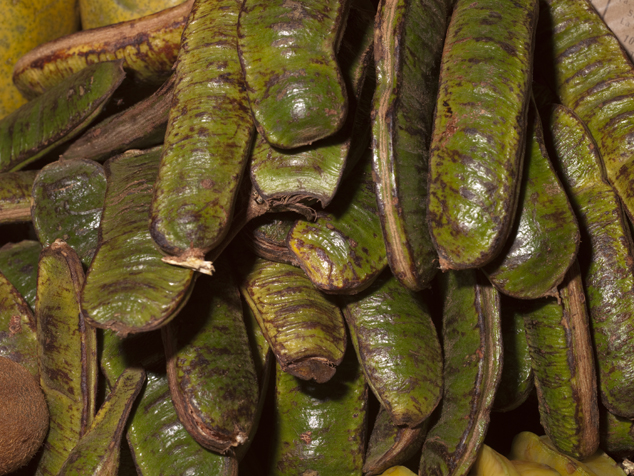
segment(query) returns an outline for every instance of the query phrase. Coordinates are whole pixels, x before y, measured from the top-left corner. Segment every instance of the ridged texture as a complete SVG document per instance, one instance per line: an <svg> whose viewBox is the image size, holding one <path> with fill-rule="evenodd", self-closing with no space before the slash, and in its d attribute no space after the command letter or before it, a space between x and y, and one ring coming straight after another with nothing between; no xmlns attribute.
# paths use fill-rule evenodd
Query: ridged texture
<svg viewBox="0 0 634 476"><path fill-rule="evenodd" d="M246 165L255 129L252 122L237 52L237 26L240 4L239 0L196 0L185 30L175 70L174 98L170 112L164 147L152 205L150 230L155 241L167 254L179 255L190 249L195 249L200 254L204 254L220 242L227 232L232 218L239 185Z"/></svg>
<svg viewBox="0 0 634 476"><path fill-rule="evenodd" d="M100 242L86 277L86 283L82 291L82 311L93 325L114 330L119 333L142 332L158 328L173 318L190 292L193 281L193 271L167 264L161 261L162 255L153 242L148 229L148 221L153 186L157 173L161 149L153 149L147 152L135 151L110 159L105 165L108 184L100 231Z"/></svg>
<svg viewBox="0 0 634 476"><path fill-rule="evenodd" d="M587 129L573 112L566 107L558 105L551 108L548 120L553 149L553 162L558 169L582 228L582 242L579 255L579 262L586 292L588 308L592 322L593 340L602 402L612 413L634 419L634 342L630 337L634 332L634 247L628 226L627 219L617 195L607 181L599 152Z"/></svg>
<svg viewBox="0 0 634 476"><path fill-rule="evenodd" d="M465 270L441 274L442 297L444 304L443 312L444 390L436 422L429 432L423 447L419 470L419 476L465 476L475 460L486 435L490 418L490 412L502 374L502 341L500 319L500 300L498 292L479 275L479 271Z"/></svg>
<svg viewBox="0 0 634 476"><path fill-rule="evenodd" d="M318 212L314 222L303 219L298 220L289 232L287 238L288 247L295 259L316 287L328 293L354 294L368 287L387 265L385 246L378 216L372 171L371 155L368 150L361 161L343 184L334 201L326 211Z"/></svg>
<svg viewBox="0 0 634 476"><path fill-rule="evenodd" d="M458 0L447 32L441 65L440 82L431 147L429 175L429 197L427 218L433 242L439 254L441 269L458 269L480 267L495 258L504 245L513 225L523 159L527 113L532 75L532 53L538 10L537 0L513 1L501 0Z"/></svg>
<svg viewBox="0 0 634 476"><path fill-rule="evenodd" d="M615 457L631 459L634 454L634 421L614 415L603 407L600 407L600 447Z"/></svg>
<svg viewBox="0 0 634 476"><path fill-rule="evenodd" d="M0 121L0 172L19 170L61 144L69 140L86 128L99 113L122 81L125 75L119 62L106 62L85 68L76 74L68 77L44 94L26 104Z"/></svg>
<svg viewBox="0 0 634 476"><path fill-rule="evenodd" d="M0 224L5 224L27 222L31 221L30 204L31 190L35 177L38 172L34 170L28 171L16 172L0 173Z"/></svg>
<svg viewBox="0 0 634 476"><path fill-rule="evenodd" d="M578 223L561 183L551 163L545 146L541 120L532 100L529 112L526 150L515 224L507 242L499 257L483 268L492 284L505 294L522 299L533 299L552 294L557 286L563 281L565 274L575 260L579 246L580 236Z"/></svg>
<svg viewBox="0 0 634 476"><path fill-rule="evenodd" d="M346 347L346 334L344 321L340 310L328 300L315 288L302 270L291 265L267 261L257 258L252 266L246 267L247 272L240 284L241 292L255 316L283 371L307 380L313 379L321 383L328 381L335 373L335 368L343 358Z"/></svg>
<svg viewBox="0 0 634 476"><path fill-rule="evenodd" d="M347 92L335 55L345 25L349 0L295 0L290 2L283 0L245 0L241 10L238 30L239 36L239 55L248 89L250 106L258 131L271 145L282 148L292 148L306 145L335 133L343 126L348 110Z"/></svg>
<svg viewBox="0 0 634 476"><path fill-rule="evenodd" d="M86 323L80 311L80 291L84 280L83 269L78 256L69 246L62 242L56 242L42 251L39 261L36 312L40 384L45 395L50 415L50 425L43 452L36 471L37 476L57 476L70 452L89 428L95 414L97 381L97 347L96 330Z"/></svg>
<svg viewBox="0 0 634 476"><path fill-rule="evenodd" d="M267 213L250 221L241 232L240 237L242 243L252 251L256 256L273 261L296 265L298 265L294 255L289 249L286 242L287 236L297 219L297 214L293 212L287 212L283 213Z"/></svg>
<svg viewBox="0 0 634 476"><path fill-rule="evenodd" d="M373 109L373 149L376 178L377 198L390 267L397 278L412 290L428 287L438 268L437 257L426 222L427 206L429 152L438 85L440 62L447 24L453 3L449 0L429 0L420 2L408 0L385 0L380 2L375 27L375 54L377 85Z"/></svg>
<svg viewBox="0 0 634 476"><path fill-rule="evenodd" d="M387 411L395 424L416 427L429 417L438 404L442 395L443 383L442 354L439 340L424 298L413 293L389 273L385 273L369 289L357 298L347 298L344 313L357 356L369 384L381 404Z"/></svg>
<svg viewBox="0 0 634 476"><path fill-rule="evenodd" d="M38 241L26 240L16 243L9 243L0 248L0 270L24 298L30 306L31 310L35 309L36 292L37 282L37 267L42 246Z"/></svg>

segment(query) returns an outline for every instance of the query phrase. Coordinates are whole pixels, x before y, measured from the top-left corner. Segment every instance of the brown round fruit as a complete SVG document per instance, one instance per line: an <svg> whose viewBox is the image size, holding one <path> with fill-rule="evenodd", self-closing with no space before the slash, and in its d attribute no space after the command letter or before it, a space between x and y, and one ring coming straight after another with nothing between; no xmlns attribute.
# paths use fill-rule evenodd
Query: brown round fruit
<svg viewBox="0 0 634 476"><path fill-rule="evenodd" d="M49 424L49 415L44 395L38 383L32 375L21 365L5 357L0 357L0 475L5 475L17 469L27 463L35 454L45 438Z"/></svg>

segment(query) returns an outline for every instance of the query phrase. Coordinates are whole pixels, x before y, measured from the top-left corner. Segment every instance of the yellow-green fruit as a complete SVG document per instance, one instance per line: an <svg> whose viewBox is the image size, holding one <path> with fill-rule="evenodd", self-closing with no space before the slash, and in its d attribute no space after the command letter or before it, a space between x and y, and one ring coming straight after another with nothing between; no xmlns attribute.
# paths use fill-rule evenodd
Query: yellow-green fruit
<svg viewBox="0 0 634 476"><path fill-rule="evenodd" d="M395 466L388 469L379 476L415 476L417 475L407 468L403 466Z"/></svg>
<svg viewBox="0 0 634 476"><path fill-rule="evenodd" d="M512 463L505 457L497 452L484 443L478 453L478 456L469 473L470 476L520 476Z"/></svg>
<svg viewBox="0 0 634 476"><path fill-rule="evenodd" d="M12 83L12 73L14 65L20 57L38 45L77 31L79 27L79 8L76 0L0 0L0 10L3 16L0 26L0 118L4 117L15 110L26 102Z"/></svg>
<svg viewBox="0 0 634 476"><path fill-rule="evenodd" d="M560 473L555 470L548 465L529 461L519 460L512 460L511 462L514 466L518 473L522 476L560 476Z"/></svg>
<svg viewBox="0 0 634 476"><path fill-rule="evenodd" d="M79 0L81 16L81 22L83 29L91 29L139 18L143 17L180 4L185 0Z"/></svg>
<svg viewBox="0 0 634 476"><path fill-rule="evenodd" d="M26 368L6 357L0 357L0 475L5 475L17 469L25 464L31 459L43 442L49 426L49 414L44 395L38 383Z"/></svg>

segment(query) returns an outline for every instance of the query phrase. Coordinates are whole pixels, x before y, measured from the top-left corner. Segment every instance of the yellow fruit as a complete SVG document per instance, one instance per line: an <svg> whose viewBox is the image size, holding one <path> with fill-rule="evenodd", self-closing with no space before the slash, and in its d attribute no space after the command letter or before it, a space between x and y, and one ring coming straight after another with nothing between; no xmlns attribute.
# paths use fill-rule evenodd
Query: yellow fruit
<svg viewBox="0 0 634 476"><path fill-rule="evenodd" d="M477 458L469 473L470 476L520 476L519 474L511 462L505 457L497 452L487 445L482 445L481 449L479 450Z"/></svg>
<svg viewBox="0 0 634 476"><path fill-rule="evenodd" d="M81 21L83 29L91 29L139 18L146 16L177 5L183 3L184 0L79 0L81 16Z"/></svg>
<svg viewBox="0 0 634 476"><path fill-rule="evenodd" d="M560 476L559 472L558 472L549 466L544 464L534 462L518 460L512 460L511 462L520 475L521 476Z"/></svg>
<svg viewBox="0 0 634 476"><path fill-rule="evenodd" d="M625 471L610 457L602 450L599 450L584 461L584 464L590 468L597 476L626 476Z"/></svg>
<svg viewBox="0 0 634 476"><path fill-rule="evenodd" d="M14 65L20 57L40 44L77 31L79 27L79 12L77 0L0 0L0 10L3 14L3 18L0 24L0 118L4 117L26 102L12 83L12 71Z"/></svg>
<svg viewBox="0 0 634 476"><path fill-rule="evenodd" d="M388 469L379 476L415 476L417 475L407 468L403 466L395 466L393 467Z"/></svg>

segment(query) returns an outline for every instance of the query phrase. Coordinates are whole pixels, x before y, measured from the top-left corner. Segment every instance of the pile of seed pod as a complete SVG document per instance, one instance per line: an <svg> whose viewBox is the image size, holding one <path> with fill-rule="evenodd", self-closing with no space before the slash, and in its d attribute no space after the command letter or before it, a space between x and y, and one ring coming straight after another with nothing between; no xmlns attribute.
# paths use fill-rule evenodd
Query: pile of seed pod
<svg viewBox="0 0 634 476"><path fill-rule="evenodd" d="M513 411L535 394L543 430L558 452L583 461L602 449L619 460L634 455L634 252L629 219L634 216L634 161L634 65L587 0L382 0L377 7L369 0L194 0L141 19L80 32L38 47L16 63L13 80L30 102L0 121L0 224L29 223L30 240L6 235L0 253L0 354L24 365L41 384L51 417L44 446L22 474L265 475L373 475L405 462L422 475L468 475L486 438L491 411Z"/></svg>

